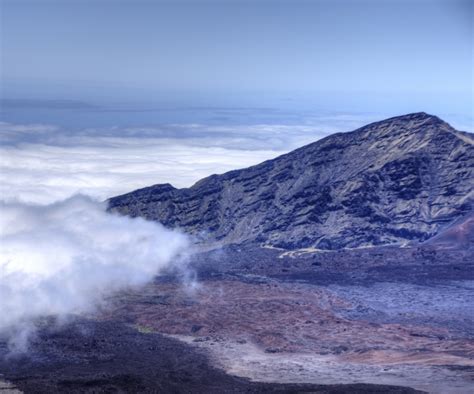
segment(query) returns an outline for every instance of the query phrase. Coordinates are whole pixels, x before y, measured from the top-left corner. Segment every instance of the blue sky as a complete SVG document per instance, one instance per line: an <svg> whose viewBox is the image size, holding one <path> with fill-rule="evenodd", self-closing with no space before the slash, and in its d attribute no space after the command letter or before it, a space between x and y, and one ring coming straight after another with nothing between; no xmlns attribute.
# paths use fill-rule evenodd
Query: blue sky
<svg viewBox="0 0 474 394"><path fill-rule="evenodd" d="M406 113L423 111L440 116L459 129L473 131L473 2L469 0L269 0L239 1L173 0L1 0L0 132L1 142L0 180L5 186L2 198L46 202L66 197L78 191L102 198L154 183L170 182L178 186L188 186L203 176L257 163L337 131L349 131L370 122Z"/></svg>
<svg viewBox="0 0 474 394"><path fill-rule="evenodd" d="M292 100L318 106L330 106L332 110L350 109L362 111L387 109L405 111L422 109L469 114L472 103L472 77L473 25L472 2L468 0L354 1L344 0L232 1L185 1L33 0L2 0L2 72L3 98L78 99L96 103L127 102L143 105L148 103L214 105L221 103L228 106L270 104L281 107Z"/></svg>

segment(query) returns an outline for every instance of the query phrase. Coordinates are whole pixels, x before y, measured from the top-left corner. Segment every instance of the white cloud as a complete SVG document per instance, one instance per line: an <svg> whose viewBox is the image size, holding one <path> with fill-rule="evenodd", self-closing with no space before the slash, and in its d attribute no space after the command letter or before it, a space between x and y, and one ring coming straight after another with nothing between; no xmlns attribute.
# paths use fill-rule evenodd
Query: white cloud
<svg viewBox="0 0 474 394"><path fill-rule="evenodd" d="M1 203L0 208L0 235L1 239L0 258L0 333L9 336L16 346L22 346L37 318L48 316L64 317L70 314L90 312L110 294L121 289L141 286L165 269L180 264L180 256L189 250L188 239L180 233L166 229L159 224L138 218L134 219L107 213L104 205L83 196L77 196L61 202L45 206Z"/></svg>
<svg viewBox="0 0 474 394"><path fill-rule="evenodd" d="M322 117L318 124L288 125L263 125L211 126L197 124L98 129L85 129L74 132L47 125L13 125L0 122L0 135L4 143L0 148L0 200L45 203L61 200L77 193L83 193L102 200L128 191L158 183L170 183L177 187L188 187L205 176L257 164L337 131L350 130L365 123L360 117Z"/></svg>
<svg viewBox="0 0 474 394"><path fill-rule="evenodd" d="M154 184L168 182L178 187L188 187L201 178L217 172L223 172L240 167L245 167L273 157L281 153L267 150L247 151L213 147L209 148L171 144L165 144L161 141L141 141L138 145L127 139L120 141L102 141L101 145L72 147L52 146L37 144L27 144L19 146L5 146L0 149L0 167L1 199L11 201L16 199L28 202L45 203L62 199L79 192L102 199Z"/></svg>

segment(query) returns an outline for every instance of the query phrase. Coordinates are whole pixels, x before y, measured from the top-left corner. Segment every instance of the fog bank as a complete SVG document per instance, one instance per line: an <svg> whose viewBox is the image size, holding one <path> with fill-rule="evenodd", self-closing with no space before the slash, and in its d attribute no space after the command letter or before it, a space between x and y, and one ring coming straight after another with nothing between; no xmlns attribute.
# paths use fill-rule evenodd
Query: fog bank
<svg viewBox="0 0 474 394"><path fill-rule="evenodd" d="M92 311L103 302L104 297L122 289L135 288L143 285L165 269L183 264L189 246L188 239L183 234L166 229L158 223L146 221L140 218L129 218L106 212L106 205L84 196L75 196L63 201L43 206L18 203L0 203L0 333L10 337L12 346L21 348L38 318L48 316L60 317Z"/></svg>

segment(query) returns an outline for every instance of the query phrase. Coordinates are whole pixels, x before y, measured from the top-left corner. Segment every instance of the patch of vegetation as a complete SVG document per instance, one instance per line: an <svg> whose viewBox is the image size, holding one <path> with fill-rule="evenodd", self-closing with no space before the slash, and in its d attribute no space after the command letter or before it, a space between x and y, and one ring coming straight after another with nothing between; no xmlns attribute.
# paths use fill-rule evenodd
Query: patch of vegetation
<svg viewBox="0 0 474 394"><path fill-rule="evenodd" d="M133 327L138 331L143 334L151 334L156 332L152 329L152 328L138 324L133 325Z"/></svg>

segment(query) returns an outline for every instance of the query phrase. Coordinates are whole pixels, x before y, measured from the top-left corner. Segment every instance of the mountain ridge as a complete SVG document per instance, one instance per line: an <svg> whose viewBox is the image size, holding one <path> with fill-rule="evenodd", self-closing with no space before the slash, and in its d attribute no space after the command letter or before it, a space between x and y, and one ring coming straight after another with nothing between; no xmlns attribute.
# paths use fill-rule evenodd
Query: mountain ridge
<svg viewBox="0 0 474 394"><path fill-rule="evenodd" d="M110 210L161 222L166 226L180 229L193 235L203 243L220 244L251 242L287 248L310 247L328 249L423 241L434 235L445 225L472 210L473 188L474 147L468 134L457 131L438 117L421 112L391 118L369 124L350 132L336 133L275 158L250 167L204 178L188 188L178 189L169 184L160 184L137 190L108 200Z"/></svg>

